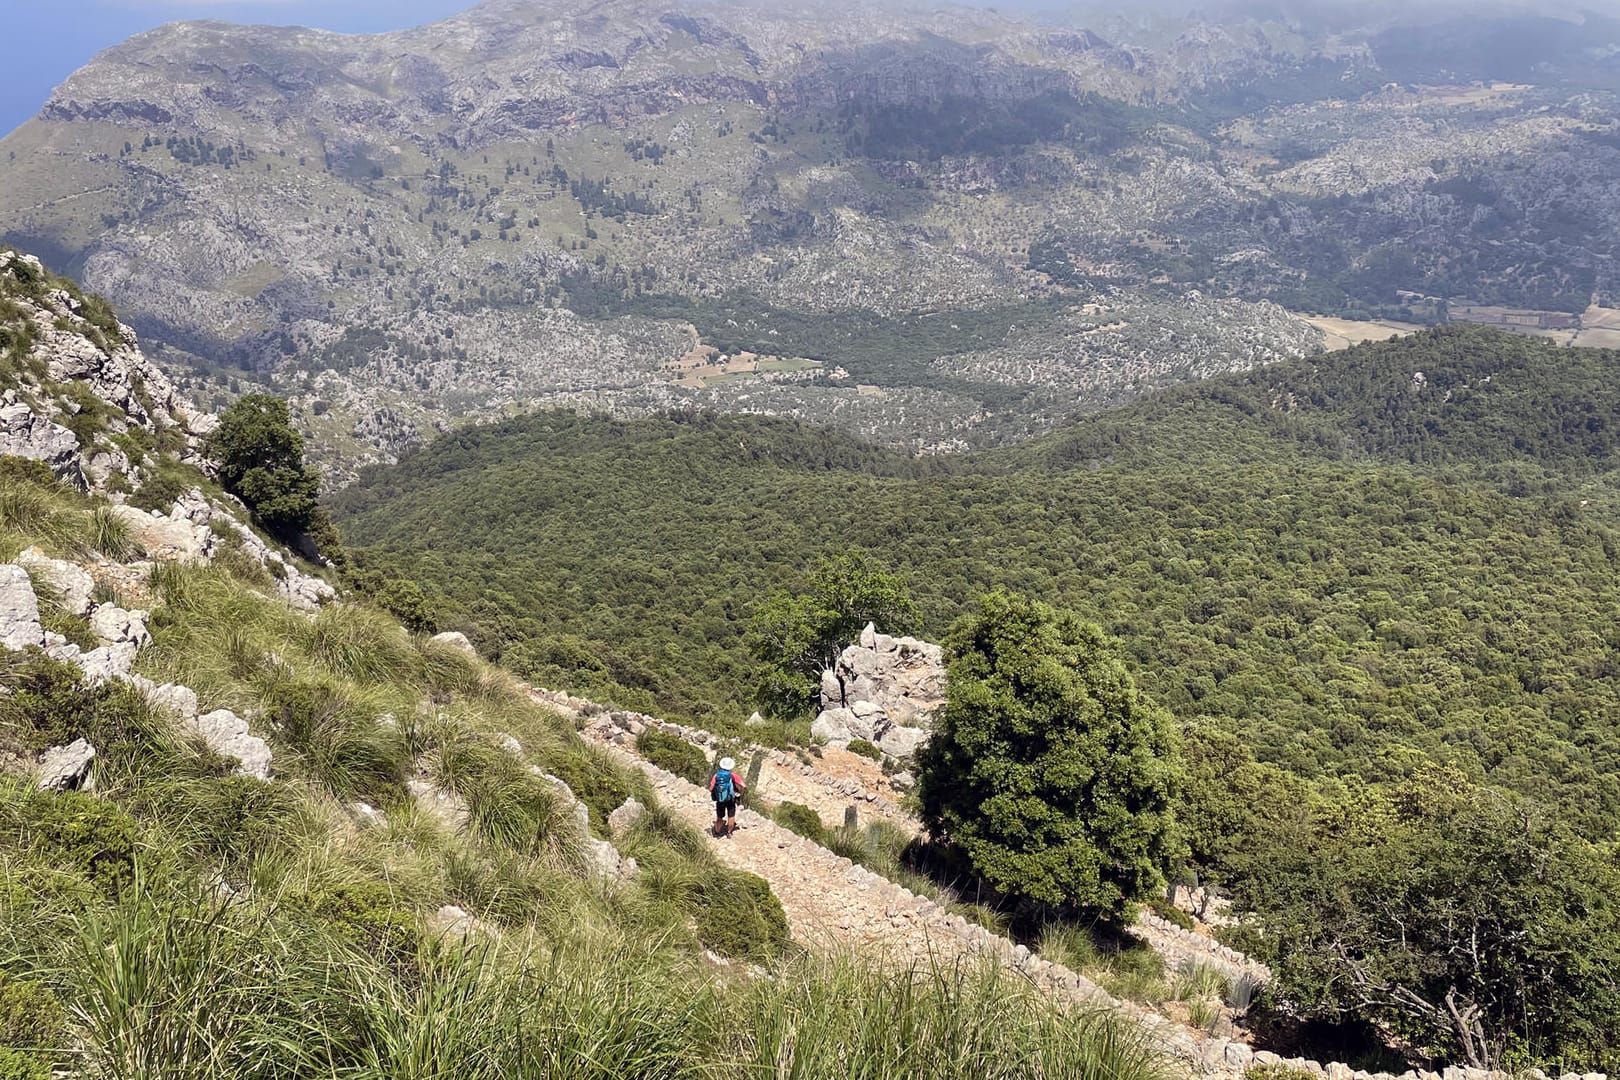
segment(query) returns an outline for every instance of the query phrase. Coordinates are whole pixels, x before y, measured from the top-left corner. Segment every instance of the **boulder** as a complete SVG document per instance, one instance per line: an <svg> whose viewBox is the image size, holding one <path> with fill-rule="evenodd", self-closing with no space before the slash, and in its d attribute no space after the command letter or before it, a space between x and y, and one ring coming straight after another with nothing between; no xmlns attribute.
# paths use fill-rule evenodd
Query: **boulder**
<svg viewBox="0 0 1620 1080"><path fill-rule="evenodd" d="M93 603L94 579L83 569L75 563L50 557L37 547L31 547L18 554L17 563L40 580L60 597L62 610L73 616L84 616L90 613Z"/></svg>
<svg viewBox="0 0 1620 1080"><path fill-rule="evenodd" d="M645 806L632 796L608 815L609 831L615 839L622 839L645 812Z"/></svg>
<svg viewBox="0 0 1620 1080"><path fill-rule="evenodd" d="M336 591L326 582L320 578L304 574L291 565L284 564L284 575L277 580L277 594L292 607L307 611L314 611L336 598Z"/></svg>
<svg viewBox="0 0 1620 1080"><path fill-rule="evenodd" d="M128 642L140 647L150 643L151 637L146 625L148 614L143 610L125 610L112 602L96 606L90 617L91 629L98 639L109 645Z"/></svg>
<svg viewBox="0 0 1620 1080"><path fill-rule="evenodd" d="M78 439L73 432L37 412L25 402L15 401L0 406L0 456L14 456L42 462L57 476L82 488L84 483L79 461Z"/></svg>
<svg viewBox="0 0 1620 1080"><path fill-rule="evenodd" d="M423 779L413 779L405 785L418 806L424 813L452 831L462 831L470 821L470 810L465 800L457 793L440 788Z"/></svg>
<svg viewBox="0 0 1620 1080"><path fill-rule="evenodd" d="M453 648L472 656L477 656L477 651L465 634L458 631L446 631L435 635L430 639L435 643Z"/></svg>
<svg viewBox="0 0 1620 1080"><path fill-rule="evenodd" d="M745 727L755 727L766 726L768 722L759 711L755 711L749 716L745 722Z"/></svg>
<svg viewBox="0 0 1620 1080"><path fill-rule="evenodd" d="M812 738L831 744L846 744L853 739L859 737L854 732L860 722L852 710L844 708L829 708L820 713L812 725L811 732Z"/></svg>
<svg viewBox="0 0 1620 1080"><path fill-rule="evenodd" d="M588 876L604 881L629 880L637 874L639 869L634 859L621 856L617 849L608 841L587 837L584 847L585 865Z"/></svg>
<svg viewBox="0 0 1620 1080"><path fill-rule="evenodd" d="M14 564L0 564L0 646L18 651L31 647L42 647L45 643L44 629L41 625L36 597L29 576L22 566Z"/></svg>
<svg viewBox="0 0 1620 1080"><path fill-rule="evenodd" d="M266 780L271 776L272 753L267 743L250 732L247 723L230 710L221 709L196 717L194 728L211 750L222 756L236 759L239 763L234 775Z"/></svg>
<svg viewBox="0 0 1620 1080"><path fill-rule="evenodd" d="M1243 1042L1227 1042L1224 1052L1225 1063L1239 1070L1246 1069L1250 1064L1254 1056L1252 1048Z"/></svg>
<svg viewBox="0 0 1620 1080"><path fill-rule="evenodd" d="M922 728L898 726L892 726L887 729L878 741L878 745L885 755L896 758L904 758L913 755L928 738L930 733Z"/></svg>
<svg viewBox="0 0 1620 1080"><path fill-rule="evenodd" d="M348 812L357 824L365 828L378 827L386 823L386 819L383 813L366 802L357 801L347 805Z"/></svg>
<svg viewBox="0 0 1620 1080"><path fill-rule="evenodd" d="M153 560L192 563L204 560L213 550L213 536L208 527L194 524L188 519L173 520L166 516L151 514L129 505L114 505L112 511L128 523L132 536Z"/></svg>
<svg viewBox="0 0 1620 1080"><path fill-rule="evenodd" d="M183 685L170 683L156 685L145 679L136 679L135 683L144 693L149 703L155 708L168 710L184 721L194 720L199 715L199 703L195 691Z"/></svg>
<svg viewBox="0 0 1620 1080"><path fill-rule="evenodd" d="M117 644L102 646L76 657L74 661L84 673L87 680L94 684L117 678L128 677L132 670L136 654L136 645L132 642L123 642Z"/></svg>
<svg viewBox="0 0 1620 1080"><path fill-rule="evenodd" d="M81 738L66 746L53 747L44 753L36 773L39 791L93 790L92 764L96 756L96 750L85 740Z"/></svg>

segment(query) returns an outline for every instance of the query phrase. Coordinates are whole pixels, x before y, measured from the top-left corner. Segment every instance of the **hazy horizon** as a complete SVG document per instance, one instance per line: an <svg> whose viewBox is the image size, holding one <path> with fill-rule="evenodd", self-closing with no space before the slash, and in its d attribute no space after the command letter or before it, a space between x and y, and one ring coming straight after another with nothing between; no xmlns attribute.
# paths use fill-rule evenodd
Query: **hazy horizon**
<svg viewBox="0 0 1620 1080"><path fill-rule="evenodd" d="M442 19L474 6L478 0L63 0L49 8L24 6L10 13L6 77L0 85L0 133L10 132L36 114L54 88L100 52L140 32L175 21L208 18L246 24L296 25L335 31L359 33L403 29ZM1409 13L1416 7L1440 12L1466 10L1535 10L1568 17L1584 10L1613 16L1620 13L1620 0L1531 3L1521 0L1428 0L1420 5L1390 0L1157 0L1111 3L1094 0L949 0L954 4L1055 17L1067 12L1077 21L1158 14L1218 13L1234 9L1260 10L1295 17L1314 15L1374 17L1386 12Z"/></svg>

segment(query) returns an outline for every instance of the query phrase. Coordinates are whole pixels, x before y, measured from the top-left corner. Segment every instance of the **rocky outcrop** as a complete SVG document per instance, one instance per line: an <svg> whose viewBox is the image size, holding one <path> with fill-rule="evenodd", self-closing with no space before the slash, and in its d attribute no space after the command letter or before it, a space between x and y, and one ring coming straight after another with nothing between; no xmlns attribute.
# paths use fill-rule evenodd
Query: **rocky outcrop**
<svg viewBox="0 0 1620 1080"><path fill-rule="evenodd" d="M15 392L8 390L0 399L0 455L20 457L44 463L59 477L81 487L85 482L78 450L78 441L72 432L34 411L27 403L17 400Z"/></svg>
<svg viewBox="0 0 1620 1080"><path fill-rule="evenodd" d="M218 709L195 718L192 727L214 753L238 762L234 775L266 780L271 776L272 754L266 741L251 734L247 722L230 710Z"/></svg>
<svg viewBox="0 0 1620 1080"><path fill-rule="evenodd" d="M475 657L477 656L477 651L465 634L458 631L446 631L435 635L430 639L433 643L445 646Z"/></svg>
<svg viewBox="0 0 1620 1080"><path fill-rule="evenodd" d="M93 746L81 738L66 746L53 747L44 753L37 770L37 787L41 791L93 790L92 766L97 755Z"/></svg>
<svg viewBox="0 0 1620 1080"><path fill-rule="evenodd" d="M0 645L7 649L20 651L32 647L42 647L45 643L45 635L40 619L37 600L27 571L21 566L14 564L0 564Z"/></svg>
<svg viewBox="0 0 1620 1080"><path fill-rule="evenodd" d="M820 698L822 709L812 727L812 736L835 746L862 739L877 744L887 756L898 759L911 756L926 739L933 717L945 699L946 675L941 647L912 637L893 637L880 633L869 622L858 642L845 649L836 664L822 673Z"/></svg>
<svg viewBox="0 0 1620 1080"><path fill-rule="evenodd" d="M89 615L93 605L94 579L81 567L74 563L49 557L39 547L31 547L18 554L17 562L55 594L58 605L64 613L75 616Z"/></svg>

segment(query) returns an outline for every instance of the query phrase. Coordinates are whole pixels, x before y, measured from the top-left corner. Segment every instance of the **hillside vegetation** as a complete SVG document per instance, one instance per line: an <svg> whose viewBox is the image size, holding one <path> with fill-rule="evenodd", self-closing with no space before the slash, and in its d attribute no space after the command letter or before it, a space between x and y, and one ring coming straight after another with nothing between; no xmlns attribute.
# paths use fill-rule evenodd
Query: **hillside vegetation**
<svg viewBox="0 0 1620 1080"><path fill-rule="evenodd" d="M1010 1076L1157 1077L1158 1064L1120 1021L1055 1005L985 970L885 972L852 959L804 954L789 946L783 913L763 881L720 866L704 840L653 801L645 781L581 742L572 724L534 704L511 678L450 646L408 634L378 611L340 600L306 615L259 591L257 577L220 558L211 565L158 564L139 597L152 608L152 642L138 656L141 674L194 688L202 709L240 709L275 750L273 779L246 777L129 682L88 683L78 668L31 651L0 650L0 1055L6 1080L43 1080L52 1075L185 1078L684 1077ZM129 534L97 530L101 500L60 487L44 469L7 466L0 494L0 560L33 544L66 559L131 558ZM650 807L616 842L641 865L632 881L591 875L556 789L542 771L564 779L588 806L591 832L604 832L603 816L634 793ZM40 792L25 775L37 750L81 737L97 747L93 791ZM445 794L424 801L417 784Z"/></svg>
<svg viewBox="0 0 1620 1080"><path fill-rule="evenodd" d="M545 413L449 435L394 468L374 472L332 502L345 531L372 567L406 569L425 586L443 624L464 626L487 652L535 680L725 726L748 712L757 675L742 641L754 605L780 587L800 587L820 555L860 548L901 573L934 636L978 594L999 584L1067 606L1122 639L1144 688L1188 725L1232 732L1258 757L1299 775L1402 779L1428 760L1557 801L1589 831L1604 834L1620 805L1620 699L1620 553L1615 486L1620 357L1475 330L1450 328L1163 393L1017 449L948 459L914 459L828 432L767 419L688 415L634 422Z"/></svg>

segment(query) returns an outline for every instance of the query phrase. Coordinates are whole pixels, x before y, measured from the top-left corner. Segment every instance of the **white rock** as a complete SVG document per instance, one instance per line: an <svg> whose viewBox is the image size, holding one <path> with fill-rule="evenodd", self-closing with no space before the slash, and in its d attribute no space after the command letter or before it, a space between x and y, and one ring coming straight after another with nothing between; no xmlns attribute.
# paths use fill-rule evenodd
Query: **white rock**
<svg viewBox="0 0 1620 1080"><path fill-rule="evenodd" d="M1254 1056L1252 1048L1243 1042L1229 1042L1226 1046L1224 1053L1226 1063L1238 1069L1244 1069L1249 1065Z"/></svg>
<svg viewBox="0 0 1620 1080"><path fill-rule="evenodd" d="M37 413L24 401L0 406L0 455L19 457L43 462L57 476L82 488L84 484L79 462L78 440L72 431L55 423L47 417Z"/></svg>
<svg viewBox="0 0 1620 1080"><path fill-rule="evenodd" d="M458 631L447 631L435 635L430 639L435 643L453 648L472 656L477 656L476 650L466 635Z"/></svg>
<svg viewBox="0 0 1620 1080"><path fill-rule="evenodd" d="M173 520L165 516L156 516L129 505L114 505L111 511L128 523L133 537L153 560L192 563L204 560L213 549L213 535L207 527L196 525L185 519Z"/></svg>
<svg viewBox="0 0 1620 1080"><path fill-rule="evenodd" d="M96 750L85 740L81 738L66 746L53 747L44 753L37 771L38 789L44 791L93 790L92 764L96 756Z"/></svg>
<svg viewBox="0 0 1620 1080"><path fill-rule="evenodd" d="M193 726L211 750L222 756L236 759L239 764L234 774L264 780L271 776L272 752L265 741L251 734L246 721L228 709L220 709L197 717Z"/></svg>
<svg viewBox="0 0 1620 1080"><path fill-rule="evenodd" d="M362 801L356 801L347 806L348 811L358 824L364 827L378 827L385 823L386 819L383 813L369 804Z"/></svg>
<svg viewBox="0 0 1620 1080"><path fill-rule="evenodd" d="M862 629L859 639L859 644L862 649L872 650L876 648L877 633L876 628L874 623L870 622Z"/></svg>
<svg viewBox="0 0 1620 1080"><path fill-rule="evenodd" d="M831 708L821 712L812 724L811 733L812 737L830 744L845 744L857 737L853 732L860 721L851 710L843 708Z"/></svg>
<svg viewBox="0 0 1620 1080"><path fill-rule="evenodd" d="M95 582L86 571L74 563L49 557L39 547L31 547L18 554L17 563L39 578L60 596L63 610L70 615L81 617L90 613Z"/></svg>
<svg viewBox="0 0 1620 1080"><path fill-rule="evenodd" d="M146 689L146 697L153 707L170 711L184 721L194 720L199 714L199 703L195 691L183 685L170 683L166 683Z"/></svg>
<svg viewBox="0 0 1620 1080"><path fill-rule="evenodd" d="M920 728L896 726L887 729L878 741L878 746L886 755L896 758L903 758L914 754L929 738L929 732Z"/></svg>
<svg viewBox="0 0 1620 1080"><path fill-rule="evenodd" d="M645 812L645 806L632 796L608 815L609 830L615 839L622 839Z"/></svg>
<svg viewBox="0 0 1620 1080"><path fill-rule="evenodd" d="M454 792L441 789L422 779L414 779L407 782L407 789L415 800L419 808L448 828L454 831L464 830L470 819L470 812L465 800Z"/></svg>
<svg viewBox="0 0 1620 1080"><path fill-rule="evenodd" d="M31 581L23 567L15 564L0 564L0 646L13 650L21 650L31 647L42 647L45 641L37 604Z"/></svg>
<svg viewBox="0 0 1620 1080"><path fill-rule="evenodd" d="M126 610L113 603L105 603L96 607L90 617L91 628L98 639L108 644L130 642L139 647L150 644L151 638L147 625L148 612L141 610Z"/></svg>
<svg viewBox="0 0 1620 1080"><path fill-rule="evenodd" d="M75 661L85 674L87 680L92 684L129 676L132 670L136 655L136 645L131 641L99 647L77 657ZM195 708L193 696L193 713Z"/></svg>

